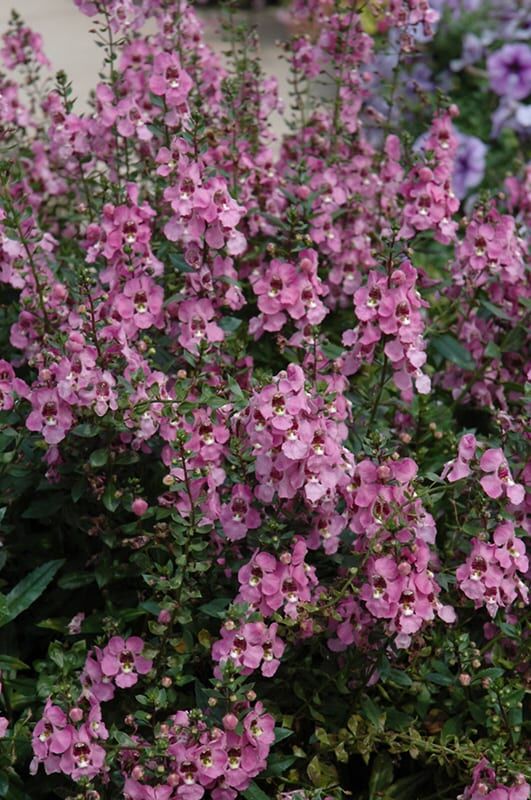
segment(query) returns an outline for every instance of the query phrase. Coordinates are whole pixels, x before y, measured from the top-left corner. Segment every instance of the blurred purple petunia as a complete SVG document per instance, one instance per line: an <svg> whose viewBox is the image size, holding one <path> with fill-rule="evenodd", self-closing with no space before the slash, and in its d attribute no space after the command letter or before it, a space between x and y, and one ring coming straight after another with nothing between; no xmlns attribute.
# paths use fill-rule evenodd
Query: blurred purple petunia
<svg viewBox="0 0 531 800"><path fill-rule="evenodd" d="M524 44L507 44L488 57L487 62L488 74L491 88L499 96L516 100L524 100L531 92L531 48Z"/></svg>

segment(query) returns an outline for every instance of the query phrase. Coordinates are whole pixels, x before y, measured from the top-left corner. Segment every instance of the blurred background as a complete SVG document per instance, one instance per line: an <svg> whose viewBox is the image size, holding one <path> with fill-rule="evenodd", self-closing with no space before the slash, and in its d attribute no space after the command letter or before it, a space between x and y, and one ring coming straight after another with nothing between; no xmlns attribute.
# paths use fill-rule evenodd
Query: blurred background
<svg viewBox="0 0 531 800"><path fill-rule="evenodd" d="M79 99L81 109L90 91L95 85L102 58L102 52L95 44L89 32L91 20L79 11L72 0L0 0L0 34L5 29L12 8L16 10L28 25L43 36L44 50L55 70L64 69L73 83L75 96ZM279 14L278 3L271 0L243 0L242 5L246 7L241 13L259 30L264 71L277 77L280 84L280 94L285 100L287 96L286 88L287 68L285 61L279 59L279 50L275 45L276 41L285 37L286 33ZM204 2L197 5L198 10L205 23L207 41L218 50L222 48L219 33L219 13L213 2Z"/></svg>

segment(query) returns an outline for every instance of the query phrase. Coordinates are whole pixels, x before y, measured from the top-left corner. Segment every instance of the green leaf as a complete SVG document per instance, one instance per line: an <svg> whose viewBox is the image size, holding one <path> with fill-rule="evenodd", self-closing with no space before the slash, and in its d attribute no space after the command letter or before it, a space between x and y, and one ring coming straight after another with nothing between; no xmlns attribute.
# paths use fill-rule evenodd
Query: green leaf
<svg viewBox="0 0 531 800"><path fill-rule="evenodd" d="M113 512L117 509L120 503L120 498L116 496L116 487L112 481L109 481L106 488L104 493L102 499L103 504L108 511Z"/></svg>
<svg viewBox="0 0 531 800"><path fill-rule="evenodd" d="M502 355L500 348L496 345L494 341L489 341L485 350L485 355L491 358L496 359L500 359Z"/></svg>
<svg viewBox="0 0 531 800"><path fill-rule="evenodd" d="M391 800L411 800L420 796L418 793L418 789L432 778L433 774L432 770L428 769L397 780L387 791L385 797Z"/></svg>
<svg viewBox="0 0 531 800"><path fill-rule="evenodd" d="M513 744L517 744L520 738L523 721L523 712L521 707L514 707L507 710L507 720L510 727Z"/></svg>
<svg viewBox="0 0 531 800"><path fill-rule="evenodd" d="M360 705L366 719L379 731L383 730L384 725L385 715L372 699L367 695L361 699Z"/></svg>
<svg viewBox="0 0 531 800"><path fill-rule="evenodd" d="M288 770L296 760L296 756L287 756L279 754L271 756L268 760L268 764L267 769L264 775L269 776L280 776L285 775Z"/></svg>
<svg viewBox="0 0 531 800"><path fill-rule="evenodd" d="M98 449L91 453L89 460L91 466L95 468L101 468L107 463L109 454L107 449Z"/></svg>
<svg viewBox="0 0 531 800"><path fill-rule="evenodd" d="M441 673L429 673L426 675L426 679L435 684L442 686L449 686L454 684L455 680L453 676L440 674Z"/></svg>
<svg viewBox="0 0 531 800"><path fill-rule="evenodd" d="M502 308L490 302L485 299L481 299L481 305L493 315L499 318L506 320L510 320L511 318L509 314Z"/></svg>
<svg viewBox="0 0 531 800"><path fill-rule="evenodd" d="M328 342L323 344L321 348L323 352L327 358L334 359L340 358L344 354L345 350L342 346L334 344L333 342Z"/></svg>
<svg viewBox="0 0 531 800"><path fill-rule="evenodd" d="M333 766L321 761L317 755L309 763L307 769L307 774L313 785L318 788L327 788L337 782L337 772Z"/></svg>
<svg viewBox="0 0 531 800"><path fill-rule="evenodd" d="M6 655L0 655L0 671L18 671L22 670L29 669L29 666L22 661L15 657L10 656Z"/></svg>
<svg viewBox="0 0 531 800"><path fill-rule="evenodd" d="M96 436L100 433L101 429L100 427L89 423L83 423L73 428L71 432L75 435L84 438L92 438Z"/></svg>
<svg viewBox="0 0 531 800"><path fill-rule="evenodd" d="M242 320L236 317L228 316L221 319L219 325L224 331L228 333L232 333L239 329L242 323Z"/></svg>
<svg viewBox="0 0 531 800"><path fill-rule="evenodd" d="M31 503L21 516L25 519L45 519L51 517L60 509L65 505L65 497L62 493L56 492L54 493L48 493Z"/></svg>
<svg viewBox="0 0 531 800"><path fill-rule="evenodd" d="M58 559L47 562L38 567L22 579L11 591L5 598L5 608L0 609L0 627L4 626L12 621L20 614L32 605L41 595L45 590L59 569L64 563L64 559Z"/></svg>
<svg viewBox="0 0 531 800"><path fill-rule="evenodd" d="M138 744L137 742L124 732L117 729L113 726L111 733L114 740L122 747L130 747L135 748Z"/></svg>
<svg viewBox="0 0 531 800"><path fill-rule="evenodd" d="M449 334L438 335L431 338L431 343L435 349L440 355L464 369L469 370L473 370L475 365L472 357L468 350L453 336Z"/></svg>
<svg viewBox="0 0 531 800"><path fill-rule="evenodd" d="M410 677L404 671L393 668L391 668L386 679L391 681L398 686L406 688L412 686L412 681Z"/></svg>
<svg viewBox="0 0 531 800"><path fill-rule="evenodd" d="M496 679L504 675L504 669L497 667L491 667L481 670L474 675L474 681L479 680L485 678Z"/></svg>
<svg viewBox="0 0 531 800"><path fill-rule="evenodd" d="M451 717L444 722L441 732L441 741L444 743L449 737L454 736L459 736L462 732L462 721L460 717Z"/></svg>
<svg viewBox="0 0 531 800"><path fill-rule="evenodd" d="M276 727L274 731L275 737L275 745L287 738L293 735L294 732L288 728Z"/></svg>
<svg viewBox="0 0 531 800"><path fill-rule="evenodd" d="M369 781L369 800L376 800L377 797L381 797L381 793L392 783L394 771L393 766L393 762L388 753L383 752L376 755L373 764Z"/></svg>
<svg viewBox="0 0 531 800"><path fill-rule="evenodd" d="M37 627L62 633L65 633L69 621L69 617L59 617L57 618L50 618L42 620L37 623Z"/></svg>
<svg viewBox="0 0 531 800"><path fill-rule="evenodd" d="M265 794L257 785L254 781L251 781L247 789L241 792L241 795L248 800L270 800L270 796Z"/></svg>
<svg viewBox="0 0 531 800"><path fill-rule="evenodd" d="M224 617L224 613L231 602L231 598L219 598L199 607L199 610L203 612L207 616L220 619Z"/></svg>
<svg viewBox="0 0 531 800"><path fill-rule="evenodd" d="M96 580L93 573L79 571L77 572L73 572L63 575L58 581L58 586L62 589L73 589L88 585Z"/></svg>
<svg viewBox="0 0 531 800"><path fill-rule="evenodd" d="M395 731L401 731L407 728L411 725L413 720L410 714L407 713L395 708L389 708L386 712L386 726Z"/></svg>

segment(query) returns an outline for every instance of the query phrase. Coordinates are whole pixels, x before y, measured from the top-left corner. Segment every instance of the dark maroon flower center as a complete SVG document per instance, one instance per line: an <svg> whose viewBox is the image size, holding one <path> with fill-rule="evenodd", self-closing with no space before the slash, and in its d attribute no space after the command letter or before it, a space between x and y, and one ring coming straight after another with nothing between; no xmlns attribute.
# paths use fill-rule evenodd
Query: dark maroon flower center
<svg viewBox="0 0 531 800"><path fill-rule="evenodd" d="M242 517L246 514L247 510L247 503L241 498L235 498L232 502L231 506L234 516Z"/></svg>
<svg viewBox="0 0 531 800"><path fill-rule="evenodd" d="M50 401L45 403L42 410L43 417L49 419L57 417L57 407L56 403Z"/></svg>

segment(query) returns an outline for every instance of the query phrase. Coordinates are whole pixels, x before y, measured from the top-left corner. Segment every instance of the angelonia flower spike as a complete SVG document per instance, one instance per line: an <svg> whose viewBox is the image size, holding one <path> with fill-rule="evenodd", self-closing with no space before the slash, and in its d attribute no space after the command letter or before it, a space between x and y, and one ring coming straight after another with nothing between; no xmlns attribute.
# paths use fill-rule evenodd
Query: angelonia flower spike
<svg viewBox="0 0 531 800"><path fill-rule="evenodd" d="M367 800L528 800L525 694L529 679L529 435L528 428L531 166L525 163L531 129L529 20L517 0L293 0L280 7L226 0L209 9L187 0L73 0L102 56L90 96L82 99L60 64L50 62L43 39L15 10L0 37L0 793L7 800ZM282 82L266 72L260 56L266 44L251 23L265 19L278 30Z"/></svg>

